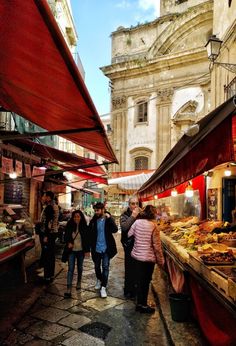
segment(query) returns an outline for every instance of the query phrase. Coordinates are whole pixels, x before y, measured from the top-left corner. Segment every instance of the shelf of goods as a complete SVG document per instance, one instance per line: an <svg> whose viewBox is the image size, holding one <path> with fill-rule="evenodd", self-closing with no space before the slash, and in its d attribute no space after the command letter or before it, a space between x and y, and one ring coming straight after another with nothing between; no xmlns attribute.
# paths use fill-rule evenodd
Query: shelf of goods
<svg viewBox="0 0 236 346"><path fill-rule="evenodd" d="M218 299L225 302L236 317L236 247L229 247L223 243L232 245L236 245L232 240L236 239L236 233L233 227L220 221L209 221L201 222L195 217L183 219L176 222L160 224L161 236L162 243L167 256L170 256L180 268L182 270L191 273L200 280L205 282L211 291L215 292Z"/></svg>

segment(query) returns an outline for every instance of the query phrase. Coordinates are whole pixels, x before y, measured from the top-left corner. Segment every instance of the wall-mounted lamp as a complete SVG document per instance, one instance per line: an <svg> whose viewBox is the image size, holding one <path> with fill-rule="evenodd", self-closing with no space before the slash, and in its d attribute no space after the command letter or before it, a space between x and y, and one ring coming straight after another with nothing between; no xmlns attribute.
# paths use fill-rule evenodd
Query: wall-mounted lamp
<svg viewBox="0 0 236 346"><path fill-rule="evenodd" d="M17 173L15 172L13 172L9 174L9 177L12 179L16 179L17 177Z"/></svg>
<svg viewBox="0 0 236 346"><path fill-rule="evenodd" d="M177 190L176 189L172 189L171 191L171 195L172 197L176 197L178 194Z"/></svg>
<svg viewBox="0 0 236 346"><path fill-rule="evenodd" d="M219 55L221 47L223 41L216 37L216 35L212 35L208 40L208 41L205 46L207 50L208 56L208 58L213 64L222 66L224 68L230 71L231 72L236 73L236 64L217 62L216 61L216 60Z"/></svg>
<svg viewBox="0 0 236 346"><path fill-rule="evenodd" d="M189 181L187 186L185 190L185 196L188 197L193 197L194 193L194 192L191 182Z"/></svg>
<svg viewBox="0 0 236 346"><path fill-rule="evenodd" d="M228 176L227 177L231 176L232 173L229 165L228 164L224 172L224 176Z"/></svg>

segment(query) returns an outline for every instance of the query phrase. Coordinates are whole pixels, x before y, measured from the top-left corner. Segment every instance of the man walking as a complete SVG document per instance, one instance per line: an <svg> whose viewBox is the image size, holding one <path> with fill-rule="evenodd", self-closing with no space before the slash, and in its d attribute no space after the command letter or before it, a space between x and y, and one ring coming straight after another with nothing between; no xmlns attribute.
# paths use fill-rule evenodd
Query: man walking
<svg viewBox="0 0 236 346"><path fill-rule="evenodd" d="M91 235L91 251L93 262L94 262L95 272L97 280L95 288L100 289L100 293L102 298L107 298L107 293L106 289L108 280L109 272L110 259L116 255L117 251L115 240L112 234L117 232L118 228L115 222L111 216L105 212L105 208L103 203L99 202L94 205L94 210L95 214L89 224Z"/></svg>
<svg viewBox="0 0 236 346"><path fill-rule="evenodd" d="M131 252L132 248L128 244L127 239L128 241L128 232L130 228L135 221L140 211L138 199L135 197L131 197L129 200L129 205L126 211L120 216L121 236L121 242L124 248L125 266L124 290L124 296L129 299L133 299L136 294L136 284L135 265L135 261L131 256Z"/></svg>
<svg viewBox="0 0 236 346"><path fill-rule="evenodd" d="M55 267L55 241L58 234L58 224L59 210L54 200L54 193L48 190L45 194L45 198L46 206L43 211L41 218L42 232L42 247L43 257L44 275L44 279L46 283L51 283L54 277Z"/></svg>

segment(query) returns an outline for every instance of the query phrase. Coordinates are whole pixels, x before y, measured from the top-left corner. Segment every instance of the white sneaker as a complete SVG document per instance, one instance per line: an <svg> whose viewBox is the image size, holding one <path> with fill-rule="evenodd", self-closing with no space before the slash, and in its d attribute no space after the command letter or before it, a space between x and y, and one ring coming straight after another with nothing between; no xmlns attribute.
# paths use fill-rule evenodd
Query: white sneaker
<svg viewBox="0 0 236 346"><path fill-rule="evenodd" d="M100 294L101 294L101 298L106 298L107 296L106 287L101 287Z"/></svg>
<svg viewBox="0 0 236 346"><path fill-rule="evenodd" d="M95 289L97 289L97 290L101 289L101 281L99 280L96 281Z"/></svg>

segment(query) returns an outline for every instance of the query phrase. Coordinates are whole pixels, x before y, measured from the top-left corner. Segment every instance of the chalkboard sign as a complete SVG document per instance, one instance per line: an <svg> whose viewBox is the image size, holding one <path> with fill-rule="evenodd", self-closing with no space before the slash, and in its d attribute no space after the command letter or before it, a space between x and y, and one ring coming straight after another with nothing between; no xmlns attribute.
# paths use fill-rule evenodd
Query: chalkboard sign
<svg viewBox="0 0 236 346"><path fill-rule="evenodd" d="M23 189L22 182L17 182L11 181L13 182L7 182L4 186L4 203L7 204L22 204L23 194Z"/></svg>

